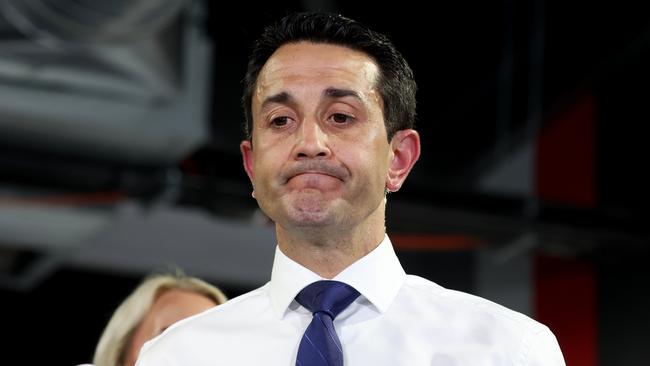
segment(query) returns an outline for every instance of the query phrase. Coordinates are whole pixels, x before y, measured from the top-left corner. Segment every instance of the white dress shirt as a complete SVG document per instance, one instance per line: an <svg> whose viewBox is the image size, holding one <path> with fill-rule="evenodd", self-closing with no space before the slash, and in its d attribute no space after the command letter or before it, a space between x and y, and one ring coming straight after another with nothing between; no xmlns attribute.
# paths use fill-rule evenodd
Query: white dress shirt
<svg viewBox="0 0 650 366"><path fill-rule="evenodd" d="M430 365L443 366L478 365L532 365L559 366L565 364L556 339L548 328L522 314L475 296L445 288L420 277L405 274L387 236L376 249L350 266L333 279L353 286L361 295L333 321L343 348L345 365L361 366ZM137 366L263 365L294 366L301 337L313 316L293 299L303 287L322 278L289 258L276 248L271 281L259 288L205 312L179 322L143 347Z"/></svg>

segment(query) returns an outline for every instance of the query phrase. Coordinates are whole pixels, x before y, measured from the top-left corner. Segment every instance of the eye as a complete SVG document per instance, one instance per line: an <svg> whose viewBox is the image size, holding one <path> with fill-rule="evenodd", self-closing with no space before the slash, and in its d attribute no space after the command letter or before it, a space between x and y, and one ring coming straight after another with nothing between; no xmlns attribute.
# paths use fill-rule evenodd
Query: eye
<svg viewBox="0 0 650 366"><path fill-rule="evenodd" d="M281 117L276 117L272 119L271 118L270 124L275 127L281 127L286 126L289 122L290 118L286 116L279 116Z"/></svg>
<svg viewBox="0 0 650 366"><path fill-rule="evenodd" d="M349 123L353 121L354 117L341 113L335 113L330 116L330 119L334 122L338 124L342 124Z"/></svg>

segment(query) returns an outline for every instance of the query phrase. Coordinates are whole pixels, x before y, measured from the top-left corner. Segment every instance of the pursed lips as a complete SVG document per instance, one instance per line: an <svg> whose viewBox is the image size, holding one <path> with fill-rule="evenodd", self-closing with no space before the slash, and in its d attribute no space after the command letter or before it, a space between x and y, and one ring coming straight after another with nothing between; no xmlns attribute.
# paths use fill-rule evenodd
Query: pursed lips
<svg viewBox="0 0 650 366"><path fill-rule="evenodd" d="M301 172L292 176L294 177L302 175L312 174L317 175L323 175L339 179L341 179L338 177L325 172L319 171L304 171L306 172Z"/></svg>
<svg viewBox="0 0 650 366"><path fill-rule="evenodd" d="M290 178L287 183L295 178L303 178L305 182L311 182L310 185L316 182L325 182L321 179L335 179L341 181L341 179L330 174L324 172L316 171L306 171L297 174Z"/></svg>
<svg viewBox="0 0 650 366"><path fill-rule="evenodd" d="M347 178L348 174L347 169L327 163L319 162L316 163L312 162L307 162L287 169L282 175L282 179L285 184L293 178L302 175L307 175L311 174L316 175L321 175L328 176L343 181Z"/></svg>

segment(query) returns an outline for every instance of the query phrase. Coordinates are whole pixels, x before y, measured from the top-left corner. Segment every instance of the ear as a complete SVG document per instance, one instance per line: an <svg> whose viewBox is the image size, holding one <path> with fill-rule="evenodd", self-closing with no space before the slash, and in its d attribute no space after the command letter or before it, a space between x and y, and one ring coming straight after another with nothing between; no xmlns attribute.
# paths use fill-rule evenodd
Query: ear
<svg viewBox="0 0 650 366"><path fill-rule="evenodd" d="M394 192L399 190L420 155L420 137L416 130L409 129L397 131L391 140L390 147L392 151L392 156L386 178L386 187L389 191Z"/></svg>
<svg viewBox="0 0 650 366"><path fill-rule="evenodd" d="M248 140L245 140L240 143L240 150L242 155L244 168L252 184L254 178L253 169L253 160L252 141Z"/></svg>

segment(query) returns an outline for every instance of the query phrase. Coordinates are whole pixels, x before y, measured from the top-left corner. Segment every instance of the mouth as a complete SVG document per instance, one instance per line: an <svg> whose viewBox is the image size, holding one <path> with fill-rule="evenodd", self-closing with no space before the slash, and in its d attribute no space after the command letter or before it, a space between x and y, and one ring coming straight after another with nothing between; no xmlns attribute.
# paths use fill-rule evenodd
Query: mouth
<svg viewBox="0 0 650 366"><path fill-rule="evenodd" d="M316 178L323 176L334 178L340 181L345 181L349 175L348 171L343 167L329 163L319 162L306 162L292 167L286 170L282 175L282 180L285 184L290 180L296 177L303 176L313 176Z"/></svg>
<svg viewBox="0 0 650 366"><path fill-rule="evenodd" d="M341 180L339 177L329 174L325 172L317 171L304 171L306 172L301 172L297 174L290 178L289 179L301 176L325 176L335 178Z"/></svg>
<svg viewBox="0 0 650 366"><path fill-rule="evenodd" d="M293 191L307 192L314 190L321 192L335 190L340 187L343 181L341 179L330 174L317 171L306 171L295 175L288 180L285 186Z"/></svg>

